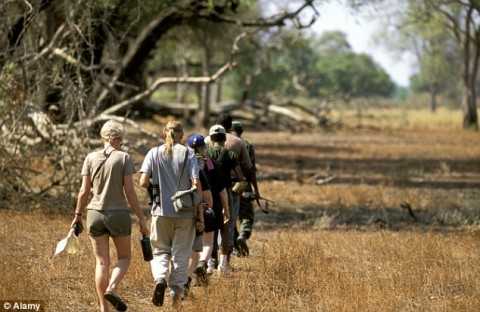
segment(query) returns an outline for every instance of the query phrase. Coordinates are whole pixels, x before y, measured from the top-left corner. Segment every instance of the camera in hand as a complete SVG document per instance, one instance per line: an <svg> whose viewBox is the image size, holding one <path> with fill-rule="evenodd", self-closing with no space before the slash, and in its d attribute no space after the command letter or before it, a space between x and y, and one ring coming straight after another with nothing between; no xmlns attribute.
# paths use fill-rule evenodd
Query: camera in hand
<svg viewBox="0 0 480 312"><path fill-rule="evenodd" d="M83 227L81 223L79 222L77 223L75 223L73 227L74 231L74 235L78 237L83 231Z"/></svg>
<svg viewBox="0 0 480 312"><path fill-rule="evenodd" d="M141 240L140 240L143 256L144 260L148 262L152 260L153 259L152 246L151 248L150 238L147 236L143 236Z"/></svg>
<svg viewBox="0 0 480 312"><path fill-rule="evenodd" d="M149 194L150 200L149 204L151 204L155 203L156 205L160 205L161 203L160 190L159 185L157 185L149 184L151 185L151 189L149 189Z"/></svg>

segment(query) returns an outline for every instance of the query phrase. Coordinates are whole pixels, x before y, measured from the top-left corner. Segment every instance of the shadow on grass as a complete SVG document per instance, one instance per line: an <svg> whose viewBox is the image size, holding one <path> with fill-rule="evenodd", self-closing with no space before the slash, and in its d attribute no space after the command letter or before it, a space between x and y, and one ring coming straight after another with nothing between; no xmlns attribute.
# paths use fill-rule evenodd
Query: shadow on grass
<svg viewBox="0 0 480 312"><path fill-rule="evenodd" d="M334 184L369 185L388 185L403 188L418 188L441 189L449 190L454 189L480 188L480 181L476 180L460 179L438 179L434 180L391 178L385 177L381 178L367 177L339 177L329 183Z"/></svg>
<svg viewBox="0 0 480 312"><path fill-rule="evenodd" d="M286 152L291 152L297 150L302 150L302 152L310 152L317 155L326 154L332 154L344 152L349 153L355 153L356 149L349 147L342 146L322 145L303 144L281 143L266 143L262 144L255 144L256 151L272 150Z"/></svg>
<svg viewBox="0 0 480 312"><path fill-rule="evenodd" d="M397 159L378 158L362 159L317 158L308 156L268 154L261 154L257 156L257 161L260 165L265 164L275 169L275 173L268 175L268 179L277 179L290 180L297 179L300 175L304 180L320 175L336 176L329 184L370 185L387 185L399 187L406 187L440 189L453 189L480 188L480 159L423 159L419 158ZM424 178L429 175L434 175L435 177ZM258 175L262 180L262 171Z"/></svg>
<svg viewBox="0 0 480 312"><path fill-rule="evenodd" d="M269 214L264 214L260 212L256 212L256 227L263 230L272 230L282 228L332 230L352 230L385 229L395 231L418 229L433 230L441 230L448 231L454 229L458 229L465 226L480 223L480 217L475 209L461 209L457 208L453 209L441 208L434 210L414 210L414 216L410 215L407 209L399 207L389 207L382 209L373 209L366 207L325 207L314 205L305 205L294 207L279 206L271 210Z"/></svg>
<svg viewBox="0 0 480 312"><path fill-rule="evenodd" d="M300 167L305 170L322 169L327 169L332 172L338 171L344 173L352 174L369 173L369 175L375 174L394 175L401 173L417 172L424 173L448 172L463 173L480 173L480 159L473 158L469 159L444 159L440 158L436 159L407 158L399 159L377 158L366 159L322 158L306 156L269 154L257 154L256 157L258 163L278 168L279 170L286 169L291 169L295 170Z"/></svg>

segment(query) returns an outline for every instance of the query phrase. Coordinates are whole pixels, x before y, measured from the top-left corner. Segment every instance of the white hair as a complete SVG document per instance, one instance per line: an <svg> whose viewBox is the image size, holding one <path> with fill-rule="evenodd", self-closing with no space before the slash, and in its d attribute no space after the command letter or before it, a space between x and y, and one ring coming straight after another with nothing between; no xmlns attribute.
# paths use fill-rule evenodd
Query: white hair
<svg viewBox="0 0 480 312"><path fill-rule="evenodd" d="M102 127L100 132L100 136L105 140L109 140L110 138L123 136L123 127L120 123L113 120L108 120Z"/></svg>

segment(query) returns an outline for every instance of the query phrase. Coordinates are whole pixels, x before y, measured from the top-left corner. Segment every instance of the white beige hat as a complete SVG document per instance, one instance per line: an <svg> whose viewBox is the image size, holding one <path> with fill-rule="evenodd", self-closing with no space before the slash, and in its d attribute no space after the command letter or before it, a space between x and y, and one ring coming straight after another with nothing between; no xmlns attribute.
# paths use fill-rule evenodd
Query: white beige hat
<svg viewBox="0 0 480 312"><path fill-rule="evenodd" d="M216 134L225 134L226 132L225 128L223 126L216 124L218 125L213 125L209 130L209 134L210 136Z"/></svg>

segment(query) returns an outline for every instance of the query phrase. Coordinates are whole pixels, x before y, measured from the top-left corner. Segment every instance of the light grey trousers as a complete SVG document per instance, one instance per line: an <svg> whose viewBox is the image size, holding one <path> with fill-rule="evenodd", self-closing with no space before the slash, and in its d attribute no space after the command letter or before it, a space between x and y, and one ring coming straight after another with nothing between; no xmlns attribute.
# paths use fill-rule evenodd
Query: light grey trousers
<svg viewBox="0 0 480 312"><path fill-rule="evenodd" d="M194 220L191 218L177 218L157 216L153 216L151 224L151 232L150 236L153 254L153 259L150 263L154 280L158 283L161 279L165 279L172 291L183 293L183 289L188 277L188 266L195 234Z"/></svg>

